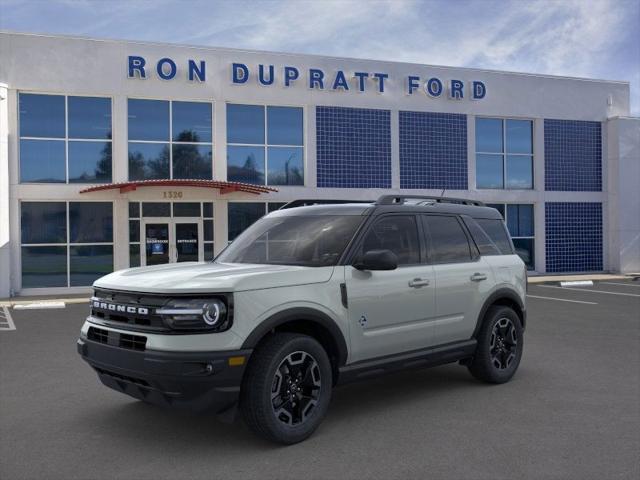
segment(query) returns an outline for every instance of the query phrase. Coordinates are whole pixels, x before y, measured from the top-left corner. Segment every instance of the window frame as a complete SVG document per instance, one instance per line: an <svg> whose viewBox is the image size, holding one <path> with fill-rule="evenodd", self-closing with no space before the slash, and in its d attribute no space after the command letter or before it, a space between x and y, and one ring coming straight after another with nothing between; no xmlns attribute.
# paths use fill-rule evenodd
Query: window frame
<svg viewBox="0 0 640 480"><path fill-rule="evenodd" d="M474 117L474 133L475 171L476 177L475 184L475 188L479 190L502 190L527 191L536 189L535 168L534 164L535 156L535 135L536 123L534 118L526 117L513 117L509 116L503 117L480 115ZM500 120L502 128L502 147L501 152L489 152L477 150L477 132L476 123L478 119ZM493 155L502 157L502 188L498 188L482 187L478 186L477 163L477 159L478 155ZM522 121L529 121L531 124L531 153L511 153L507 152L507 120ZM507 160L508 156L529 157L531 160L531 188L515 188L507 186Z"/></svg>
<svg viewBox="0 0 640 480"><path fill-rule="evenodd" d="M31 200L21 199L19 202L19 231L22 232L22 205L25 203L64 203L65 207L66 237L64 242L56 243L22 243L22 238L20 238L20 259L19 263L20 279L20 284L22 289L22 277L23 273L22 266L22 247L64 247L66 251L66 285L57 287L27 287L27 289L74 288L78 288L91 287L91 285L79 286L71 286L71 247L84 246L112 246L112 268L115 268L115 239L117 235L117 223L115 220L115 215L114 200L104 200ZM112 242L75 242L71 243L70 218L69 211L70 203L106 203L111 204L112 212Z"/></svg>
<svg viewBox="0 0 640 480"><path fill-rule="evenodd" d="M114 99L112 95L98 94L70 95L65 93L43 92L28 90L18 90L17 95L17 147L18 153L18 183L25 185L71 185L104 184L113 183L114 163L114 117L113 113L114 109ZM44 137L22 136L20 130L20 94L31 95L39 95L58 96L64 98L64 136L60 138L56 137ZM50 141L64 142L65 162L64 182L22 182L21 145L21 140ZM69 97L96 98L107 98L110 102L111 130L111 138L98 139L94 138L75 138L69 136L69 114L68 101ZM82 142L95 143L99 142L111 144L111 179L107 182L87 181L89 182L69 182L69 141L74 142Z"/></svg>
<svg viewBox="0 0 640 480"><path fill-rule="evenodd" d="M227 152L227 171L228 169L228 147L251 147L262 148L264 152L264 184L258 185L274 185L280 187L307 187L307 161L308 157L307 152L308 135L305 126L307 123L307 108L305 105L283 104L276 104L256 102L252 103L244 103L227 101L225 104L225 111L230 105L253 106L263 107L264 123L264 143L257 143L253 144L247 143L237 143L228 141L228 130L227 134L225 151ZM282 144L270 144L268 137L268 107L298 108L302 110L302 145ZM302 174L303 181L302 185L272 184L268 183L269 161L269 156L268 151L270 147L281 148L301 148L303 157L302 162L303 171ZM225 124L227 117L225 114Z"/></svg>
<svg viewBox="0 0 640 480"><path fill-rule="evenodd" d="M173 162L173 145L186 145L211 146L211 178L205 180L215 180L215 101L211 100L187 99L171 99L153 98L137 96L126 96L126 128L127 134L126 138L127 156L127 177L128 181L132 181L130 176L129 153L129 146L131 143L163 145L168 145L169 155L169 173L168 180L174 179ZM169 106L169 133L167 140L133 140L129 138L129 100L139 100L168 102ZM173 140L173 102L184 103L196 103L209 104L211 109L211 142L185 142Z"/></svg>

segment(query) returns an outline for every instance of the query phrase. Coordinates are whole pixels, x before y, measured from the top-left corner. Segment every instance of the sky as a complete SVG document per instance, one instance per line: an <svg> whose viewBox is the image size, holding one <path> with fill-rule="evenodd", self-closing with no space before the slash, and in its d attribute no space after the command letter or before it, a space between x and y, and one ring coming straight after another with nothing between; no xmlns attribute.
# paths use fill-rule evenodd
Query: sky
<svg viewBox="0 0 640 480"><path fill-rule="evenodd" d="M251 49L421 63L627 81L631 82L631 115L640 116L640 0L320 0L123 0L0 0L0 30L58 34Z"/></svg>

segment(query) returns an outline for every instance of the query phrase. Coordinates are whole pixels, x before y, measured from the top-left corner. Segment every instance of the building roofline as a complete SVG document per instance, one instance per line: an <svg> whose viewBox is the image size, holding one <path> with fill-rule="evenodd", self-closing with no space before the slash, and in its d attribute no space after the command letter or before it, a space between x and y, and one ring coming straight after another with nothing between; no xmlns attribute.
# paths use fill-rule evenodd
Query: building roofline
<svg viewBox="0 0 640 480"><path fill-rule="evenodd" d="M134 44L154 46L170 46L197 50L231 52L254 54L265 54L289 57L304 56L328 59L386 63L401 65L407 65L419 67L427 67L464 70L483 73L515 75L520 76L545 78L561 80L572 80L592 82L630 85L630 81L556 75L493 69L444 65L425 64L413 62L401 62L389 60L353 57L341 57L311 53L280 52L267 50L256 50L227 47L221 47L176 43L108 38L100 38L78 35L57 34L15 31L0 29L0 34L53 38L58 39L77 40L121 44Z"/></svg>

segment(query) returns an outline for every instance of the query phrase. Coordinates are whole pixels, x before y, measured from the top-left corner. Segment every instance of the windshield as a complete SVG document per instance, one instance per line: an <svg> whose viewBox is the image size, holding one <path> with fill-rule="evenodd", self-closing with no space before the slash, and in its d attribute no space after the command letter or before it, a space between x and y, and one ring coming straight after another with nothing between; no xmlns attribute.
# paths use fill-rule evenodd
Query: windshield
<svg viewBox="0 0 640 480"><path fill-rule="evenodd" d="M287 216L265 217L259 220L246 230L215 259L216 263L242 263L295 265L315 267L335 265L364 217L359 216L311 215L309 216Z"/></svg>

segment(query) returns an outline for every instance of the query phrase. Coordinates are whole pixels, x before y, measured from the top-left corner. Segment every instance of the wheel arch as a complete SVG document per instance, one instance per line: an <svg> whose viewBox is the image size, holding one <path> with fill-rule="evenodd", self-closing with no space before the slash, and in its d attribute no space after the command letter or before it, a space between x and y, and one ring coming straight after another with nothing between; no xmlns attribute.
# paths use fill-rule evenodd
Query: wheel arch
<svg viewBox="0 0 640 480"><path fill-rule="evenodd" d="M315 309L302 307L296 307L285 310L276 313L262 322L251 332L242 345L242 349L254 349L267 337L277 332L292 332L308 335L316 339L325 349L331 361L335 379L339 368L345 364L348 356L347 342L342 332L334 320L326 314Z"/></svg>
<svg viewBox="0 0 640 480"><path fill-rule="evenodd" d="M476 326L473 333L472 338L476 338L488 309L493 306L497 305L510 307L514 310L520 319L523 330L526 328L526 309L524 304L518 293L513 290L507 288L503 288L495 291L486 299L480 311L477 319Z"/></svg>

